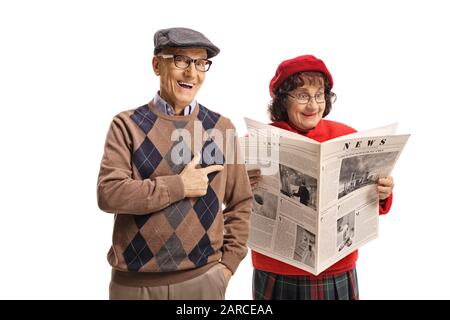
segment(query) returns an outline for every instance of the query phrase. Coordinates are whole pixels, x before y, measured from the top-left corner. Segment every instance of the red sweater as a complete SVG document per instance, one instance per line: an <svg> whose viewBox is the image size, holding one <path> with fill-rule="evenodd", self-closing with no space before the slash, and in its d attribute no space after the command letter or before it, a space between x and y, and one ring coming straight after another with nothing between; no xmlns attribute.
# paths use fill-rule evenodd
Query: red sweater
<svg viewBox="0 0 450 320"><path fill-rule="evenodd" d="M354 129L346 125L336 122L322 119L315 128L308 131L303 130L296 127L293 124L281 121L270 124L272 125L287 130L298 133L319 142L323 142L334 138L356 132ZM311 273L280 261L269 257L257 252L252 251L252 260L254 268L260 270L273 273L285 275L306 275L313 276ZM358 257L358 251L356 250L339 261L318 275L318 277L326 275L335 275L352 269L356 266L356 262ZM379 210L380 214L386 214L390 209L392 202L392 194L383 205L380 205Z"/></svg>

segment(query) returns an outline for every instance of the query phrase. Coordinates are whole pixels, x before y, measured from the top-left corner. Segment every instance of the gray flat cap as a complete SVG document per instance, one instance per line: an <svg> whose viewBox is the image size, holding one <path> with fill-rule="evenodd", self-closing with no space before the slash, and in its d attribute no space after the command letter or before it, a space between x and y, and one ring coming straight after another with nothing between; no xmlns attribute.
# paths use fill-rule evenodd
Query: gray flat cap
<svg viewBox="0 0 450 320"><path fill-rule="evenodd" d="M154 36L154 54L157 54L166 48L202 48L206 49L208 58L216 56L221 50L213 44L201 33L191 29L178 27L174 28L162 29L157 31Z"/></svg>

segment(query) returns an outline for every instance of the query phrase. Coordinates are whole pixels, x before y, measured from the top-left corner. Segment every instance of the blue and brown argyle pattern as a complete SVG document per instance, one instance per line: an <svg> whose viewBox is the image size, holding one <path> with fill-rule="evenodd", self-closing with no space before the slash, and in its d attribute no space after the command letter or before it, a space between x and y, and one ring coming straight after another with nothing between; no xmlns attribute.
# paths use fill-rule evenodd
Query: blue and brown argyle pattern
<svg viewBox="0 0 450 320"><path fill-rule="evenodd" d="M118 265L131 272L145 271L152 272L168 272L195 268L205 265L211 258L216 260L220 257L223 240L223 229L222 208L225 180L222 173L215 172L208 175L209 185L206 195L198 198L187 198L174 203L160 211L142 215L118 215L115 223L121 227L121 234L114 234L114 241L121 252L115 253L119 261ZM183 159L192 159L195 153L194 128L200 129L202 139L198 145L202 152L201 167L213 164L225 164L224 146L215 144L214 137L211 133L213 129L220 130L226 136L225 130L229 121L199 104L191 116L177 117L161 117L151 105L145 105L132 111L130 117L133 125L139 128L139 133L132 137L132 166L134 175L133 179L144 179L179 174L185 166ZM173 140L174 131L180 133L177 138Z"/></svg>

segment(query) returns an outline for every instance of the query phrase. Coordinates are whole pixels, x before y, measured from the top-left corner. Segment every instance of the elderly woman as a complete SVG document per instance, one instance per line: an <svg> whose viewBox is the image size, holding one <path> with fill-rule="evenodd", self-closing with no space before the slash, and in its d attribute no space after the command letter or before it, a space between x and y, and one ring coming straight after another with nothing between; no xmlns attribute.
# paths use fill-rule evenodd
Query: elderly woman
<svg viewBox="0 0 450 320"><path fill-rule="evenodd" d="M333 86L332 76L323 61L311 55L304 55L282 62L278 67L275 74L270 83L270 92L272 100L269 106L270 117L273 122L271 125L297 133L321 142L355 132L353 128L340 123L323 119L329 114L336 96L331 90ZM358 299L358 287L356 271L357 251L353 252L342 259L317 276L311 274L303 270L252 250L252 260L254 269L253 280L253 299L295 299L299 300L322 299ZM393 178L391 176L378 179L379 205L379 214L384 214L389 211L392 201ZM252 170L248 172L252 188L256 188L261 178L259 170Z"/></svg>

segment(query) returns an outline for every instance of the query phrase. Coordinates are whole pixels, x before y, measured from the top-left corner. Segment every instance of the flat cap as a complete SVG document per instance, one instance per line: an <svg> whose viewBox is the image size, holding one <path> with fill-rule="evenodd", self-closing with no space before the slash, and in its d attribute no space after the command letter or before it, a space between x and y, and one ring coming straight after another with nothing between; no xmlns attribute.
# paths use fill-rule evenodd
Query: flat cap
<svg viewBox="0 0 450 320"><path fill-rule="evenodd" d="M207 38L201 33L197 31L187 28L177 27L175 28L161 29L156 32L154 36L154 54L157 54L166 48L202 48L206 49L208 58L216 56L221 50L217 47Z"/></svg>

